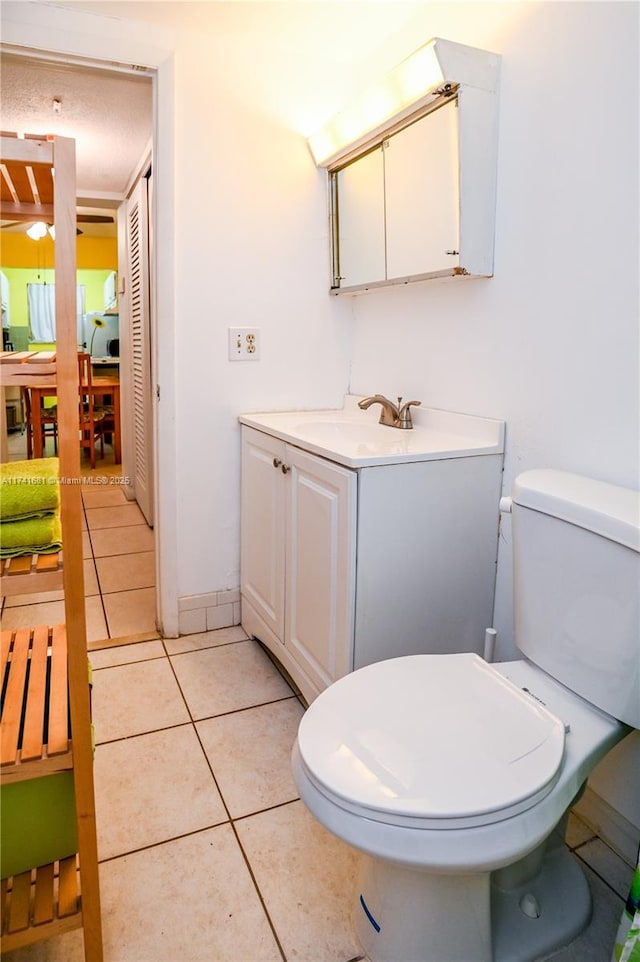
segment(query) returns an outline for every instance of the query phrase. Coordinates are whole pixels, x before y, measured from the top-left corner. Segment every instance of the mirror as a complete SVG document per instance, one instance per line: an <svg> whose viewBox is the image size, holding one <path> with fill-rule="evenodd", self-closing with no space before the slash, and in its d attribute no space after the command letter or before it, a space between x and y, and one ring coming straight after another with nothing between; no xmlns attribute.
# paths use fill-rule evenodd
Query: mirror
<svg viewBox="0 0 640 962"><path fill-rule="evenodd" d="M446 102L437 110L411 124L385 140L378 146L332 174L333 215L336 222L333 289L340 289L404 281L433 274L450 273L459 266L459 216L457 98Z"/></svg>

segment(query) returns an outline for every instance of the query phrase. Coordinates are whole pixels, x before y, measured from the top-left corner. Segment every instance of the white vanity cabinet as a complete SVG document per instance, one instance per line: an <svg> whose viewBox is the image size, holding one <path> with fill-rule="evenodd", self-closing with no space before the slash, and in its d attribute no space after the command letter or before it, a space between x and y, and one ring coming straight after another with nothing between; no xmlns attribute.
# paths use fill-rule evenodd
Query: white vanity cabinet
<svg viewBox="0 0 640 962"><path fill-rule="evenodd" d="M485 629L492 624L502 466L502 450L468 456L433 455L427 460L373 464L353 468L309 452L298 446L242 423L241 570L242 625L249 635L259 639L272 651L310 703L328 684L350 671L385 658L409 654L483 650Z"/></svg>
<svg viewBox="0 0 640 962"><path fill-rule="evenodd" d="M356 473L245 426L242 430L242 503L241 576L244 629L264 642L275 654L309 699L351 669L353 626L353 598L355 583Z"/></svg>

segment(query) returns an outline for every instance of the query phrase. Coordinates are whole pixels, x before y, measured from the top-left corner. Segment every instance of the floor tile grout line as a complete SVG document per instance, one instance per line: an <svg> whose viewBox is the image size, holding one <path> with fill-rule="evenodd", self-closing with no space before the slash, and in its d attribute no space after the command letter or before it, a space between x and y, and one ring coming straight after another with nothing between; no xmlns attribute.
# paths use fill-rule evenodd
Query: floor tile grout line
<svg viewBox="0 0 640 962"><path fill-rule="evenodd" d="M232 816L230 820L234 823L246 821L251 818L284 808L301 801L300 795L294 797L281 802L275 803L259 809L254 812L251 812L236 816Z"/></svg>
<svg viewBox="0 0 640 962"><path fill-rule="evenodd" d="M153 588L155 589L155 584L150 585L137 585L133 587L127 588L120 588L113 590L101 590L101 595L123 594L135 591L146 590Z"/></svg>
<svg viewBox="0 0 640 962"><path fill-rule="evenodd" d="M154 661L162 660L165 656L161 654L146 658L140 658L133 660L110 665L98 666L92 665L94 673L107 670L113 668L126 667L132 665L136 665ZM90 657L101 651L105 651L114 650L108 648L99 649L89 652ZM154 641L159 639L150 639ZM145 642L137 642L141 644ZM130 645L126 645L126 647L130 647Z"/></svg>
<svg viewBox="0 0 640 962"><path fill-rule="evenodd" d="M228 825L232 831L262 908L283 961L288 962L274 924L267 908L249 860L245 852L240 839L234 827L234 819L230 818L207 825L194 830L164 839L123 852L98 859L99 866L106 865L117 860L153 850L176 841L197 836L206 832ZM271 808L278 808L300 799L295 799ZM272 809L268 808L255 813L257 815ZM247 815L242 818L251 817Z"/></svg>
<svg viewBox="0 0 640 962"><path fill-rule="evenodd" d="M167 657L172 658L189 654L194 654L200 651L208 651L213 649L224 648L233 645L239 644L251 639L247 637L239 639L233 639L219 643L214 643L183 651L170 652L167 648L166 642L176 641L180 638L188 638L192 635L181 635L178 639L170 638L162 638ZM218 630L227 630L225 629L213 629L210 633L214 633ZM199 632L193 634L205 634L210 632ZM229 626L233 628L238 626Z"/></svg>
<svg viewBox="0 0 640 962"><path fill-rule="evenodd" d="M191 715L187 721L170 724L102 741L97 741L95 745L104 745L165 731L190 725L196 726L200 723L214 721L243 713L293 700L297 696L288 696L269 702L263 702L243 708L233 710L215 715L194 719ZM123 665L107 666L103 668L93 668L94 677L102 671L118 667L127 667L131 664L143 664L147 661L158 661L158 657L133 663L127 663Z"/></svg>
<svg viewBox="0 0 640 962"><path fill-rule="evenodd" d="M578 858L582 865L587 867L601 882L603 882L613 895L624 905L626 900L626 896L622 896L602 874L591 864L583 858L576 852L572 853Z"/></svg>
<svg viewBox="0 0 640 962"><path fill-rule="evenodd" d="M98 585L98 594L100 597L100 606L102 609L102 615L104 619L104 625L106 629L108 638L111 638L111 631L109 627L109 620L107 617L107 612L102 595L102 586L100 583L100 576L96 562L96 557L93 548L93 541L89 527L89 520L87 517L87 507L81 494L80 500L82 501L82 509L84 516L84 520L87 527L87 536L89 540L89 546L91 549L91 559L93 562L93 567ZM85 611L86 609L86 600L85 602ZM90 596L95 598L95 595Z"/></svg>
<svg viewBox="0 0 640 962"><path fill-rule="evenodd" d="M148 843L126 851L104 857L98 859L99 865L103 865L117 860L153 850L165 845L188 838L193 837L216 828L231 824L231 819L223 819L190 831L186 831L174 836L157 841Z"/></svg>
<svg viewBox="0 0 640 962"><path fill-rule="evenodd" d="M196 723L176 673L171 657L167 655L168 661L190 717L193 730L204 756L207 765L211 774L212 779L229 819L230 824L252 882L279 951L282 957L283 962L287 962L287 960L273 921L267 907L248 857L241 842L228 806L220 785L214 771L213 766L207 754L199 734ZM234 714L243 709L236 710L238 711L225 713L226 715ZM207 719L199 719L196 721L203 721ZM286 699L277 699L278 702ZM265 702L264 705L272 702Z"/></svg>
<svg viewBox="0 0 640 962"><path fill-rule="evenodd" d="M214 771L213 766L208 756L198 732L196 723L192 720L192 726L210 772L213 781L228 817L230 825L261 905L279 951L282 957L283 962L288 962L274 923L268 910L249 859L244 849L237 831L226 800Z"/></svg>
<svg viewBox="0 0 640 962"><path fill-rule="evenodd" d="M633 874L637 864L637 860L630 861L617 851L589 825L581 819L577 813L572 812L575 818L588 828L592 835L573 846L568 846L572 852L579 855L579 849L587 846L595 842L600 842L606 849L611 856L620 862ZM586 859L580 856L583 861L588 863Z"/></svg>
<svg viewBox="0 0 640 962"><path fill-rule="evenodd" d="M268 910L266 904L256 877L247 854L243 846L236 828L234 820L230 820L231 828L245 863L259 900L264 912L279 951L282 957L283 962L287 962L286 956L274 923Z"/></svg>
<svg viewBox="0 0 640 962"><path fill-rule="evenodd" d="M89 510L83 500L83 508L92 555L93 563L99 590L100 600L107 633L107 641L113 637L110 624L105 601L105 595L114 594L120 594L126 591L141 590L145 590L139 586L135 588L126 589L110 592L104 590L102 584L93 541L92 530L89 525L89 519L87 515L87 510ZM139 525L120 525L118 526L109 526L106 528L93 528L93 531L110 530L127 527L135 527ZM145 553L146 552L124 552L125 555ZM108 558L118 557L118 555L99 556ZM112 505L104 507L113 507L118 508L125 505ZM155 584L144 587L156 589ZM140 527L149 527L141 524ZM155 553L155 546L153 550Z"/></svg>
<svg viewBox="0 0 640 962"><path fill-rule="evenodd" d="M224 717L243 711L287 700L294 695L294 694L271 699L254 705L245 706L217 714L219 715L206 716L203 718L195 718L189 705L172 661L173 657L180 657L181 654L191 654L190 651L173 656L167 656L171 670L190 718L193 724L200 722L209 720L213 718ZM209 651L218 648L227 647L227 645L213 646L213 648L201 649L195 651L205 650ZM230 642L227 644L236 644L239 642Z"/></svg>
<svg viewBox="0 0 640 962"><path fill-rule="evenodd" d="M133 733L96 742L96 748L130 741L147 736L175 730L194 725L190 719L185 721L148 730Z"/></svg>
<svg viewBox="0 0 640 962"><path fill-rule="evenodd" d="M193 719L194 724L211 721L220 718L226 718L232 715L236 715L246 711L251 711L256 709L265 707L296 699L296 695L292 694L278 698L231 710L217 714Z"/></svg>
<svg viewBox="0 0 640 962"><path fill-rule="evenodd" d="M111 638L111 630L104 600L101 582L94 551L93 542L87 516L87 509L83 499L82 500L83 510L87 527L87 533L91 550L93 563L97 581L101 606L103 614L105 626L108 638Z"/></svg>

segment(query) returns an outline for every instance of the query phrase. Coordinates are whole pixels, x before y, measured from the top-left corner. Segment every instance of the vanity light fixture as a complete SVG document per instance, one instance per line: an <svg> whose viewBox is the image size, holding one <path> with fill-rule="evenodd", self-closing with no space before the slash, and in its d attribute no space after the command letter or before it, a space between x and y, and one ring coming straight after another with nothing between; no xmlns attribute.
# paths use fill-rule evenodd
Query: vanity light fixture
<svg viewBox="0 0 640 962"><path fill-rule="evenodd" d="M381 81L362 93L307 141L317 167L332 167L355 151L365 148L369 142L438 98L446 95L462 85L496 91L499 57L485 51L435 37L417 50L386 75Z"/></svg>

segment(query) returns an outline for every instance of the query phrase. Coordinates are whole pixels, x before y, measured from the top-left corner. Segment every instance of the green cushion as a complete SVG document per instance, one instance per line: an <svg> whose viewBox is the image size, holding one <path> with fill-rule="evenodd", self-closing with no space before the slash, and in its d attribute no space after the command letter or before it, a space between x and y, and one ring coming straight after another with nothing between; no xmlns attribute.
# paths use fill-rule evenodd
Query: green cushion
<svg viewBox="0 0 640 962"><path fill-rule="evenodd" d="M32 868L64 858L77 852L76 813L72 770L3 785L0 795L0 875L3 879L20 873Z"/></svg>

